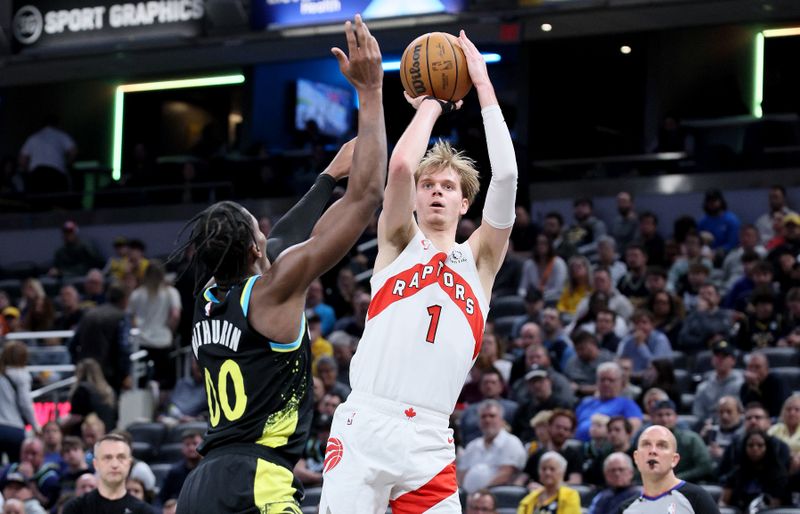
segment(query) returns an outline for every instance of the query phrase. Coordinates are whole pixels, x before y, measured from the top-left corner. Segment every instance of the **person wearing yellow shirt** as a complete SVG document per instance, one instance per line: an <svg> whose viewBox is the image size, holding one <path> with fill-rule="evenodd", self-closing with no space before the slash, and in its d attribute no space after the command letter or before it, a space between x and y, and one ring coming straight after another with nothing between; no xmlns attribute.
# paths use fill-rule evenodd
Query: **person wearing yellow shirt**
<svg viewBox="0 0 800 514"><path fill-rule="evenodd" d="M563 485L567 464L566 459L555 451L548 451L541 458L539 462L539 480L543 487L533 491L522 499L517 510L517 514L581 514L580 496L577 491Z"/></svg>
<svg viewBox="0 0 800 514"><path fill-rule="evenodd" d="M574 315L581 300L591 294L593 289L592 268L590 263L586 257L580 256L572 256L568 262L568 278L556 307L558 311L569 316L571 320Z"/></svg>

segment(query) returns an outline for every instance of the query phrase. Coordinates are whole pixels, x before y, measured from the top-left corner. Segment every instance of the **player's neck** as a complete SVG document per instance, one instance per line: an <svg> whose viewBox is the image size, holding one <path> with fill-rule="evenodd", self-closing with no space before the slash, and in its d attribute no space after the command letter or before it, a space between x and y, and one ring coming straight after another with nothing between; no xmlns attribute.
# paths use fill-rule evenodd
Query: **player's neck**
<svg viewBox="0 0 800 514"><path fill-rule="evenodd" d="M682 482L673 473L669 473L661 478L655 479L643 480L643 494L649 497L657 497L669 491Z"/></svg>
<svg viewBox="0 0 800 514"><path fill-rule="evenodd" d="M422 231L426 238L430 240L438 250L448 252L455 244L456 225L449 227L438 227L420 224L420 230Z"/></svg>
<svg viewBox="0 0 800 514"><path fill-rule="evenodd" d="M123 481L122 485L106 484L101 481L98 484L98 488L100 495L104 498L108 500L117 500L123 498L127 492Z"/></svg>

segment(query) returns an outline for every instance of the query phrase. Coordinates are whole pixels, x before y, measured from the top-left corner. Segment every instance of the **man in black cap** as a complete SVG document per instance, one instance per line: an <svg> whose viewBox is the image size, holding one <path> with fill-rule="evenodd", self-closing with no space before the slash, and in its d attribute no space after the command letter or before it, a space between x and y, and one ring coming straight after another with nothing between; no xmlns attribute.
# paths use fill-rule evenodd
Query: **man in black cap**
<svg viewBox="0 0 800 514"><path fill-rule="evenodd" d="M535 436L535 432L529 422L535 415L544 410L553 410L557 408L571 409L572 404L564 399L553 395L553 386L549 369L535 364L530 367L524 378L531 398L518 407L512 426L512 432L516 434L524 441L530 440Z"/></svg>
<svg viewBox="0 0 800 514"><path fill-rule="evenodd" d="M719 340L712 345L712 357L711 361L713 370L707 374L703 382L698 385L691 413L701 421L710 419L715 416L718 403L723 396L734 396L738 397L744 378L740 370L734 369L736 362L736 349L727 340Z"/></svg>
<svg viewBox="0 0 800 514"><path fill-rule="evenodd" d="M28 479L21 473L14 471L8 473L3 481L2 494L7 503L11 503L11 500L16 500L20 502L24 505L24 512L27 514L44 514L47 512L35 497Z"/></svg>
<svg viewBox="0 0 800 514"><path fill-rule="evenodd" d="M78 235L79 230L77 224L71 220L67 220L62 227L63 245L56 250L53 260L53 267L49 270L48 274L52 276L63 276L67 277L84 276L91 268L103 266L103 262L98 256L96 251L89 245L81 240Z"/></svg>

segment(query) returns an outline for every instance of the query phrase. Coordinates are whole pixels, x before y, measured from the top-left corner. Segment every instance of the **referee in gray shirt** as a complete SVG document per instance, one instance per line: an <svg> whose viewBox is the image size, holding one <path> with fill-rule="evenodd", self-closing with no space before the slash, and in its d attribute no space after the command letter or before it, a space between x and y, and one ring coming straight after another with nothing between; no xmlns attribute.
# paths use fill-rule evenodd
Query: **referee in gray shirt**
<svg viewBox="0 0 800 514"><path fill-rule="evenodd" d="M634 460L642 478L643 486L642 495L625 503L618 512L622 514L719 514L719 508L707 491L697 485L681 480L675 476L674 469L680 459L675 438L669 429L660 425L653 425L644 430L639 439L637 448L634 452Z"/></svg>

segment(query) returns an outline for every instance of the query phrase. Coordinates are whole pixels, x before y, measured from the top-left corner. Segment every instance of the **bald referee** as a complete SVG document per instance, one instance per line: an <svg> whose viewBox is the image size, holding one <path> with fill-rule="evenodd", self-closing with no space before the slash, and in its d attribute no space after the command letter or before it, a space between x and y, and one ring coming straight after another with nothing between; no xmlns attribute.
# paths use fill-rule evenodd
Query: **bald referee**
<svg viewBox="0 0 800 514"><path fill-rule="evenodd" d="M634 453L634 460L642 478L643 486L642 495L625 503L618 512L624 514L719 514L719 508L707 491L697 485L681 480L675 476L674 469L680 460L675 437L669 429L660 425L654 425L644 430L638 441L638 446Z"/></svg>

